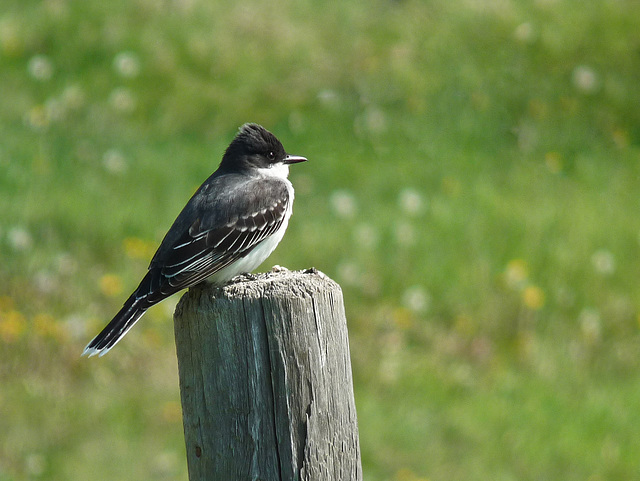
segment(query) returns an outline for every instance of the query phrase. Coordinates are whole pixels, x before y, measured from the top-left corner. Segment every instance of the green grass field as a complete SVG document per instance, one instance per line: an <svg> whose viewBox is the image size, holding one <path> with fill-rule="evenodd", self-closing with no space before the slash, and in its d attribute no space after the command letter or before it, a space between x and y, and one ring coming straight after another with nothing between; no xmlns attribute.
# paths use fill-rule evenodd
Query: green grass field
<svg viewBox="0 0 640 481"><path fill-rule="evenodd" d="M195 188L214 170L239 125L252 120L275 132L290 153L308 156L310 162L291 168L297 201L286 237L261 270L277 263L295 269L315 266L343 285L348 316L365 479L369 481L530 480L590 481L640 479L640 255L640 3L629 0L446 1L300 2L212 2L201 0L130 1L2 0L0 12L0 481L42 480L187 480L171 313L179 295L151 310L118 347L103 359L79 358L84 346L114 314L142 276L160 239Z"/></svg>

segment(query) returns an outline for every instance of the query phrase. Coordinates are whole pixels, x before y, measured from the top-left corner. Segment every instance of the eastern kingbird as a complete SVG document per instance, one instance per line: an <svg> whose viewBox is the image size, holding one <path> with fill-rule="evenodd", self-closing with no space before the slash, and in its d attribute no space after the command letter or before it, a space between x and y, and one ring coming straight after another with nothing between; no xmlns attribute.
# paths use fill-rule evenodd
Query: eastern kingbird
<svg viewBox="0 0 640 481"><path fill-rule="evenodd" d="M262 126L250 123L244 125L226 150L218 169L200 186L173 223L152 259L147 273L138 287L111 321L85 348L83 355L104 355L128 332L148 308L181 290L206 280L216 285L222 285L239 274L249 272L258 267L273 251L284 235L292 210L294 191L291 182L287 179L290 164L306 161L306 158L287 154L279 140Z"/></svg>

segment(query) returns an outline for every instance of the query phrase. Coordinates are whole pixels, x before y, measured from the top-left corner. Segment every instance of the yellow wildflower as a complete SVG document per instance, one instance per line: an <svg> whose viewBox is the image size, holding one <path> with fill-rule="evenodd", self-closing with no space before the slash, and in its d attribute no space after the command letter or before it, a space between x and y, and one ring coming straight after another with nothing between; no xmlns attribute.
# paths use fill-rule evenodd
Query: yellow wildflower
<svg viewBox="0 0 640 481"><path fill-rule="evenodd" d="M0 336L4 342L9 343L17 341L25 330L26 328L26 321L23 314L14 310L12 310L7 312L0 314Z"/></svg>
<svg viewBox="0 0 640 481"><path fill-rule="evenodd" d="M534 285L530 285L525 288L522 293L522 298L524 303L526 307L532 310L538 310L542 308L545 303L545 295L543 290L539 287Z"/></svg>
<svg viewBox="0 0 640 481"><path fill-rule="evenodd" d="M612 134L612 136L614 143L618 148L623 149L628 147L630 143L629 134L626 130L620 129L616 129Z"/></svg>
<svg viewBox="0 0 640 481"><path fill-rule="evenodd" d="M400 468L395 474L394 481L427 481L427 479L417 475L411 470L407 468Z"/></svg>
<svg viewBox="0 0 640 481"><path fill-rule="evenodd" d="M155 251L155 245L152 243L139 238L129 237L124 240L123 243L124 249L127 256L133 259L150 260L153 255Z"/></svg>
<svg viewBox="0 0 640 481"><path fill-rule="evenodd" d="M168 401L163 405L162 410L162 417L165 422L171 423L175 423L181 421L182 415L181 406L179 402L173 401Z"/></svg>
<svg viewBox="0 0 640 481"><path fill-rule="evenodd" d="M563 166L562 159L561 155L557 152L548 152L545 156L545 163L548 170L552 173L556 174L561 172Z"/></svg>
<svg viewBox="0 0 640 481"><path fill-rule="evenodd" d="M528 278L529 274L529 269L528 265L526 261L522 259L515 259L510 261L507 265L505 272L505 279L508 286L514 289L521 287L522 283Z"/></svg>
<svg viewBox="0 0 640 481"><path fill-rule="evenodd" d="M99 281L100 288L103 293L108 296L116 296L120 294L123 289L122 282L119 276L112 274L105 274Z"/></svg>
<svg viewBox="0 0 640 481"><path fill-rule="evenodd" d="M49 314L41 313L36 315L33 319L33 326L36 334L45 337L49 336L54 337L58 337L60 329L54 318Z"/></svg>
<svg viewBox="0 0 640 481"><path fill-rule="evenodd" d="M413 323L413 317L412 313L409 309L402 307L394 309L392 317L394 323L398 328L403 329L408 329L412 327Z"/></svg>

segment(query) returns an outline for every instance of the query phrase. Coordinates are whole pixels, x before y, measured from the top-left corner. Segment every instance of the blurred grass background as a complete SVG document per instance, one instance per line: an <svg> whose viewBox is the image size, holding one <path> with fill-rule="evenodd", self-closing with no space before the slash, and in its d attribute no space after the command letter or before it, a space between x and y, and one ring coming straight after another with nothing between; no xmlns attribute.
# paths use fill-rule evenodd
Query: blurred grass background
<svg viewBox="0 0 640 481"><path fill-rule="evenodd" d="M178 296L151 310L112 353L101 359L80 359L82 348L114 314L140 279L159 241L192 192L215 168L239 124L254 120L276 133L288 151L312 160L291 170L298 197L287 236L261 270L277 263L296 269L316 266L343 285L349 322L364 471L366 480L618 480L639 478L640 380L639 196L640 176L640 3L630 0L498 0L451 2L436 0L213 2L202 0L45 0L1 0L0 13L0 480L182 480L187 478L171 317Z"/></svg>

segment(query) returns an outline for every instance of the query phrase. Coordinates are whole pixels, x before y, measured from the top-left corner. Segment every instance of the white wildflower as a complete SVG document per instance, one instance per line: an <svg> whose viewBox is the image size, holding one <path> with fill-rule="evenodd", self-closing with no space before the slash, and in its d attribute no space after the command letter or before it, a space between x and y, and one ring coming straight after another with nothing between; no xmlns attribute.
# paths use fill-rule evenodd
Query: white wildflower
<svg viewBox="0 0 640 481"><path fill-rule="evenodd" d="M407 188L400 191L398 202L401 210L408 214L413 215L417 214L423 210L424 203L422 195L417 191L411 188Z"/></svg>
<svg viewBox="0 0 640 481"><path fill-rule="evenodd" d="M50 80L53 74L54 70L53 63L47 56L43 55L36 55L30 59L28 63L28 70L31 76L35 79L41 81L45 81Z"/></svg>
<svg viewBox="0 0 640 481"><path fill-rule="evenodd" d="M600 80L596 72L590 67L584 65L580 65L573 70L572 79L575 88L585 94L593 94L600 88Z"/></svg>
<svg viewBox="0 0 640 481"><path fill-rule="evenodd" d="M109 99L110 103L114 109L123 113L129 113L135 110L136 106L136 99L133 93L129 89L125 88L115 88L111 93Z"/></svg>
<svg viewBox="0 0 640 481"><path fill-rule="evenodd" d="M136 53L125 51L117 54L113 61L113 66L116 72L123 78L134 78L138 76L140 71L140 63Z"/></svg>
<svg viewBox="0 0 640 481"><path fill-rule="evenodd" d="M329 200L332 208L336 215L345 218L350 218L354 217L357 211L357 204L354 195L350 192L346 190L337 190L332 193Z"/></svg>
<svg viewBox="0 0 640 481"><path fill-rule="evenodd" d="M614 255L610 251L602 249L595 252L591 257L591 261L594 268L599 274L606 275L610 275L614 273L616 268L616 264Z"/></svg>
<svg viewBox="0 0 640 481"><path fill-rule="evenodd" d="M114 149L109 149L103 156L103 165L107 171L113 174L121 174L127 171L127 163L125 158L118 150Z"/></svg>
<svg viewBox="0 0 640 481"><path fill-rule="evenodd" d="M414 312L419 313L425 312L429 309L431 302L431 296L422 286L416 285L405 290L402 297L402 305Z"/></svg>

